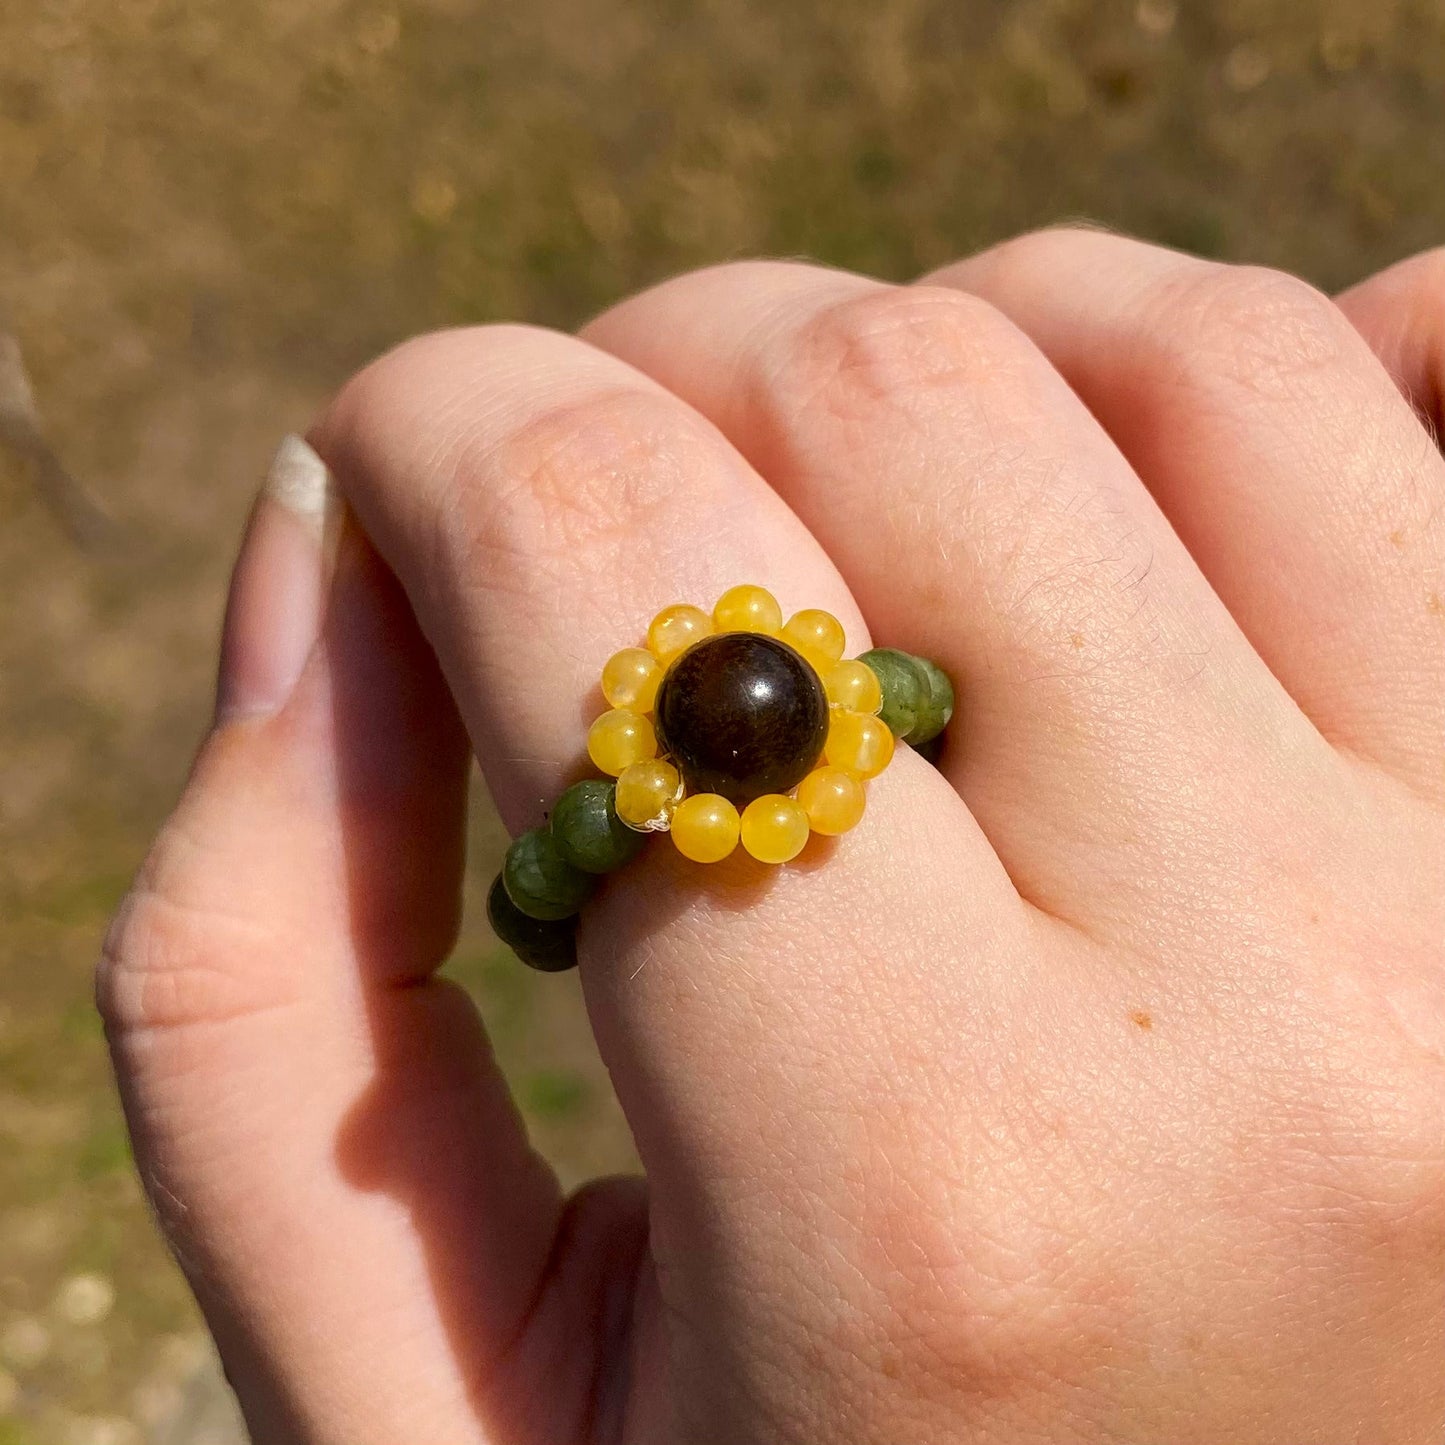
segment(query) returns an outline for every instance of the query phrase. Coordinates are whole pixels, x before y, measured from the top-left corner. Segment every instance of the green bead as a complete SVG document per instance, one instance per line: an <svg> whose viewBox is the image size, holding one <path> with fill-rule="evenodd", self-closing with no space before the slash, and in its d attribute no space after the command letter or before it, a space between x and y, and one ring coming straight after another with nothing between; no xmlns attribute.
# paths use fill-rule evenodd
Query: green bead
<svg viewBox="0 0 1445 1445"><path fill-rule="evenodd" d="M931 742L943 732L953 715L955 704L954 688L946 673L928 658L916 657L912 660L923 674L927 685L917 710L915 725L907 740L913 746L917 747Z"/></svg>
<svg viewBox="0 0 1445 1445"><path fill-rule="evenodd" d="M593 779L577 783L567 789L557 801L551 817L551 832L562 859L589 874L604 874L618 869L631 860L645 843L645 835L626 826L617 815L615 808L615 782L610 779Z"/></svg>
<svg viewBox="0 0 1445 1445"><path fill-rule="evenodd" d="M911 655L894 649L878 648L861 655L859 659L877 675L882 691L883 701L879 716L898 739L907 740L916 725L919 706L926 699L927 675Z"/></svg>
<svg viewBox="0 0 1445 1445"><path fill-rule="evenodd" d="M942 756L944 739L941 733L929 741L916 746L912 749L920 758L934 767L938 766Z"/></svg>
<svg viewBox="0 0 1445 1445"><path fill-rule="evenodd" d="M575 914L593 891L595 878L571 865L561 854L549 828L534 829L515 840L508 851L502 873L506 891L512 903L527 917L542 920L558 920Z"/></svg>
<svg viewBox="0 0 1445 1445"><path fill-rule="evenodd" d="M499 874L490 889L487 900L487 916L494 933L526 965L542 972L562 972L576 966L575 918L549 921L532 918L520 911L507 895L503 877Z"/></svg>

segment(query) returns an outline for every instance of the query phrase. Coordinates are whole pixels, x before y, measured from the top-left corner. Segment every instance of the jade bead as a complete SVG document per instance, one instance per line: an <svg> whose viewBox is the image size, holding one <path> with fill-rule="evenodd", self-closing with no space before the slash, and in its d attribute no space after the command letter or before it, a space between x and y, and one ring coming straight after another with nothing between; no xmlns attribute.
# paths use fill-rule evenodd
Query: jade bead
<svg viewBox="0 0 1445 1445"><path fill-rule="evenodd" d="M499 940L512 950L520 962L536 970L546 972L564 972L576 966L575 918L548 921L533 918L520 911L507 894L503 878L499 873L489 891L486 907L489 924Z"/></svg>
<svg viewBox="0 0 1445 1445"><path fill-rule="evenodd" d="M917 724L919 711L927 699L928 676L913 656L895 649L877 648L861 655L859 659L877 675L882 693L882 705L878 715L899 740L908 740Z"/></svg>
<svg viewBox="0 0 1445 1445"><path fill-rule="evenodd" d="M549 828L532 829L515 840L507 852L502 874L507 894L519 911L531 918L541 920L559 920L575 914L595 888L595 877L567 862Z"/></svg>
<svg viewBox="0 0 1445 1445"><path fill-rule="evenodd" d="M938 738L947 726L954 712L955 702L953 686L946 673L928 658L914 657L913 661L926 679L927 689L918 709L914 728L905 739L914 747L923 746Z"/></svg>
<svg viewBox="0 0 1445 1445"><path fill-rule="evenodd" d="M551 819L551 832L558 851L567 863L589 874L605 874L620 868L634 857L645 841L643 835L626 826L617 815L615 804L616 784L607 780L589 779L575 784L564 791L554 807Z"/></svg>

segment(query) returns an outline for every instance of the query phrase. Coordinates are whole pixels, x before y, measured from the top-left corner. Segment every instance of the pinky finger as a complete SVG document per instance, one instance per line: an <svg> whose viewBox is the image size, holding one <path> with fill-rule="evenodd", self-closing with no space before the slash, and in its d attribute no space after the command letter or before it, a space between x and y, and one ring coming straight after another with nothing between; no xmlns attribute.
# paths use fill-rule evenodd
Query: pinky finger
<svg viewBox="0 0 1445 1445"><path fill-rule="evenodd" d="M1338 304L1393 376L1398 386L1428 425L1439 445L1445 432L1445 247L1414 256L1356 285L1338 298Z"/></svg>

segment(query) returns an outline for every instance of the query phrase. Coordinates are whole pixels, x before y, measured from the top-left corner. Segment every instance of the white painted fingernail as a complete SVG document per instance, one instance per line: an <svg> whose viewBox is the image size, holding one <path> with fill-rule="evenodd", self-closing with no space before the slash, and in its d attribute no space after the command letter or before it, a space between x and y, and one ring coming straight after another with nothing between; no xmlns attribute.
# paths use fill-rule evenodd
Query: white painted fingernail
<svg viewBox="0 0 1445 1445"><path fill-rule="evenodd" d="M299 436L287 436L275 453L250 521L233 576L224 632L217 707L217 722L272 715L289 699L320 636L344 508L332 478L320 456Z"/></svg>
<svg viewBox="0 0 1445 1445"><path fill-rule="evenodd" d="M302 437L293 434L284 438L273 457L262 490L264 495L313 525L319 535L324 535L329 522L335 522L339 501L334 480L322 459Z"/></svg>

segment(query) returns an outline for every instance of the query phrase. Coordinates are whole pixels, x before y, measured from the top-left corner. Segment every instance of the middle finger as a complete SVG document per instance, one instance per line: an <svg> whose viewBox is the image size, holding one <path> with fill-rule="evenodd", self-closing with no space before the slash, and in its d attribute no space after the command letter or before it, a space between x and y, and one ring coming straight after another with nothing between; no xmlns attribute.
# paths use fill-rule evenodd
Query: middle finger
<svg viewBox="0 0 1445 1445"><path fill-rule="evenodd" d="M986 302L937 287L904 288L797 264L747 263L713 269L663 285L598 318L586 335L659 379L714 420L791 504L841 569L872 628L902 646L936 657L962 680L962 723L943 762L1026 898L1076 922L1145 895L1155 906L1199 871L1162 868L1205 849L1236 862L1229 821L1272 780L1297 784L1300 767L1334 768L1329 751L1253 651L1123 456L1035 346Z"/></svg>

